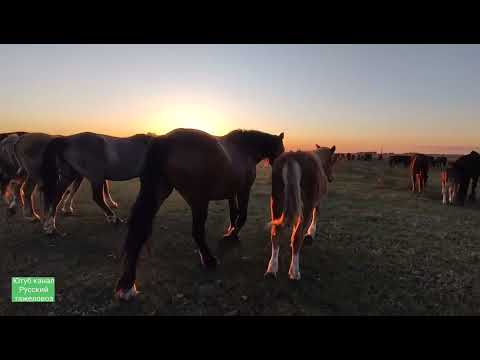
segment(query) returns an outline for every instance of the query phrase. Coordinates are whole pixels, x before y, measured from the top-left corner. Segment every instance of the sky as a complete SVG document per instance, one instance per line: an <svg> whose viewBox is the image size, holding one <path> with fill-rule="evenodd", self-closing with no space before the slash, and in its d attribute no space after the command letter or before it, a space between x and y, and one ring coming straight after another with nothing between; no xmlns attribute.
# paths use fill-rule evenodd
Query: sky
<svg viewBox="0 0 480 360"><path fill-rule="evenodd" d="M248 44L214 45L148 45L61 45L12 45L2 44L0 50L0 132L15 131L41 132L66 135L87 131L119 136L150 132L162 134L178 127L197 128L220 136L236 128L255 129L276 134L284 132L286 149L310 150L317 144L324 146L336 145L339 152L367 151L445 153L460 154L480 149L480 137L480 45L299 45Z"/></svg>

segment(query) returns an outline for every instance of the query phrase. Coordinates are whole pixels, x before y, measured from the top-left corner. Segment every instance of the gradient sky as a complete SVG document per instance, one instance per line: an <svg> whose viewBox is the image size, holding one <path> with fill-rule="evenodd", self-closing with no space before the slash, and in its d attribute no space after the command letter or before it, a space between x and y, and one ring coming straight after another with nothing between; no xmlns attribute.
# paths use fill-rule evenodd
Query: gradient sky
<svg viewBox="0 0 480 360"><path fill-rule="evenodd" d="M257 129L274 133L285 132L285 142L288 149L313 149L315 142L325 147L336 143L339 152L358 151L378 151L391 152L464 153L479 148L480 126L480 45L0 45L0 132L23 130L62 134L90 131L120 136L152 131L160 134L178 127L198 128L219 135L237 128Z"/></svg>

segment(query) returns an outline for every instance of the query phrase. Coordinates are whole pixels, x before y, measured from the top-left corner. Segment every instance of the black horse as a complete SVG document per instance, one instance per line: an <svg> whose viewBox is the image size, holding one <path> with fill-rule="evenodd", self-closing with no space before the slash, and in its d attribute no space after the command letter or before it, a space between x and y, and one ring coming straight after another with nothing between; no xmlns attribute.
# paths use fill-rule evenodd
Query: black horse
<svg viewBox="0 0 480 360"><path fill-rule="evenodd" d="M471 201L475 201L476 197L476 188L480 174L480 154L473 150L470 154L464 155L457 159L452 165L455 172L460 183L459 185L458 196L456 196L457 204L463 206L467 196L468 188L471 181L471 190L470 194L468 198Z"/></svg>
<svg viewBox="0 0 480 360"><path fill-rule="evenodd" d="M119 299L128 300L137 294L135 282L138 257L142 247L151 235L154 216L175 188L189 205L192 211L192 235L198 247L202 264L206 267L211 268L216 266L217 260L212 254L205 240L205 224L208 213L209 201L228 199L230 211L230 225L223 239L230 243L235 241L240 230L246 222L250 190L256 177L256 166L262 159L268 159L271 165L278 156L284 152L283 133L278 136L256 131L237 130L220 137L213 136L202 131L190 129L177 129L167 134L155 138L148 151L144 168L140 177L141 185L139 193L131 212L127 236L124 247L125 260L124 271L116 287L116 295Z"/></svg>

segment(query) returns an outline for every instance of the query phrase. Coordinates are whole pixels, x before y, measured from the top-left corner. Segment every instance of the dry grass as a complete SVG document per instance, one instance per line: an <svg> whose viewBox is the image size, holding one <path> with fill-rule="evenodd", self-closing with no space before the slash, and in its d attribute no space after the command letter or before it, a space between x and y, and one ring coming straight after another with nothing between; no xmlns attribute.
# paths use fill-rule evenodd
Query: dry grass
<svg viewBox="0 0 480 360"><path fill-rule="evenodd" d="M154 254L141 260L138 273L138 285L142 293L137 301L122 305L113 300L113 288L122 268L115 256L125 237L125 225L115 228L107 224L99 209L92 203L89 185L83 184L77 200L78 217L72 218L58 218L58 227L71 235L63 239L54 241L42 235L40 225L29 224L18 216L7 223L3 217L0 221L0 315L68 315L77 314L100 315L380 315L453 315L476 314L480 312L480 248L479 205L470 205L464 208L446 207L441 204L438 169L432 171L426 193L421 195L410 193L406 168L389 169L384 161L338 163L335 180L320 214L319 237L312 247L303 248L301 260L302 280L296 284L287 280L289 250L286 237L281 245L279 279L265 281L263 276L270 254L269 237L264 225L268 220L269 170L261 168L252 193L247 223L241 234L242 248L234 250L224 258L217 271L207 272L201 268L190 233L191 221L189 208L176 192L169 198L157 216L153 242ZM10 304L10 280L11 276L54 276L56 280L56 302L52 304ZM209 243L214 249L228 221L227 202L211 203L208 224ZM113 198L121 204L120 214L126 217L138 190L138 181L113 184Z"/></svg>

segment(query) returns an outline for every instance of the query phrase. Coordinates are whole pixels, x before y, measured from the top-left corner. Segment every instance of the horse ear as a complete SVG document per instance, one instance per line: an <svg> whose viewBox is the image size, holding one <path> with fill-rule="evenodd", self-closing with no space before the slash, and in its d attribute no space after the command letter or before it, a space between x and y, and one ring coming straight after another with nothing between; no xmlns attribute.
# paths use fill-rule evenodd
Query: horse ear
<svg viewBox="0 0 480 360"><path fill-rule="evenodd" d="M322 148L317 144L315 144L317 149L318 149Z"/></svg>
<svg viewBox="0 0 480 360"><path fill-rule="evenodd" d="M330 150L332 154L335 152L336 148L335 144Z"/></svg>
<svg viewBox="0 0 480 360"><path fill-rule="evenodd" d="M282 132L279 136L279 137L282 141L284 138L284 133Z"/></svg>

